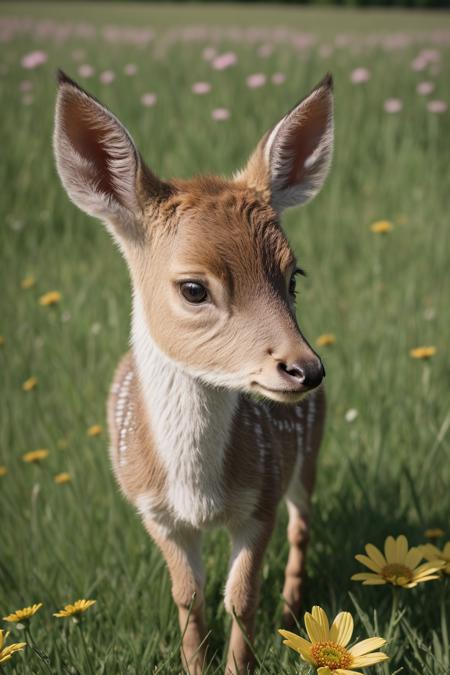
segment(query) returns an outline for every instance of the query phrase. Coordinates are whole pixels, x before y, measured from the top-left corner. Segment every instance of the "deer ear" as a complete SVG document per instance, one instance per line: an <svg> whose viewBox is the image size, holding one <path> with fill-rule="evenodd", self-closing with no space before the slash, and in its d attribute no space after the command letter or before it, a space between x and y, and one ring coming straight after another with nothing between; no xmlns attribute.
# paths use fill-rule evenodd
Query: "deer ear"
<svg viewBox="0 0 450 675"><path fill-rule="evenodd" d="M265 197L276 211L280 212L285 208L306 203L314 197L322 187L328 172L331 161L333 148L333 92L332 77L328 74L313 90L308 96L301 101L270 130L260 142L244 170L237 176L237 180L244 180Z"/></svg>
<svg viewBox="0 0 450 675"><path fill-rule="evenodd" d="M114 115L63 73L59 70L54 135L54 149L59 176L71 200L81 209L90 215L100 218L117 233L129 238L138 235L144 206L151 198L163 193L166 187L144 165L129 133Z"/></svg>

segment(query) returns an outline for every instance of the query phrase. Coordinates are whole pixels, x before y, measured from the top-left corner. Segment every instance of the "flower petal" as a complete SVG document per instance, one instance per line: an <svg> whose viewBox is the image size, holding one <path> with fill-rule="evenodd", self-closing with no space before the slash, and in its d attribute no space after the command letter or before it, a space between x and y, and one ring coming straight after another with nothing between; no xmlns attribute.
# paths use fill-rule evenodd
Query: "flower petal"
<svg viewBox="0 0 450 675"><path fill-rule="evenodd" d="M317 671L318 675L332 675L331 670L327 667L319 667ZM353 673L351 674L353 675Z"/></svg>
<svg viewBox="0 0 450 675"><path fill-rule="evenodd" d="M316 605L312 609L312 616L315 621L321 626L323 630L326 635L327 640L329 636L329 632L330 628L328 618L325 612L321 607Z"/></svg>
<svg viewBox="0 0 450 675"><path fill-rule="evenodd" d="M352 575L351 580L358 581L362 581L366 585L382 585L386 584L385 579L378 575L373 573L359 573Z"/></svg>
<svg viewBox="0 0 450 675"><path fill-rule="evenodd" d="M359 656L359 657L355 658L352 665L356 667L362 667L364 668L379 662L385 661L389 659L388 655L382 652L372 652L374 653Z"/></svg>
<svg viewBox="0 0 450 675"><path fill-rule="evenodd" d="M354 556L356 560L370 569L374 572L379 573L380 573L382 568L375 562L369 557L362 554L358 554Z"/></svg>
<svg viewBox="0 0 450 675"><path fill-rule="evenodd" d="M366 552L369 557L382 568L388 563L385 558L379 549L373 545L369 543L365 547Z"/></svg>
<svg viewBox="0 0 450 675"><path fill-rule="evenodd" d="M396 545L396 562L400 563L404 563L404 561L408 551L408 543L407 539L405 535L401 535L397 538Z"/></svg>
<svg viewBox="0 0 450 675"><path fill-rule="evenodd" d="M334 620L329 635L330 640L344 647L347 645L351 638L354 625L352 615L348 612L340 612Z"/></svg>
<svg viewBox="0 0 450 675"><path fill-rule="evenodd" d="M384 549L387 562L390 563L396 562L396 544L395 540L392 536L388 536L385 541Z"/></svg>
<svg viewBox="0 0 450 675"><path fill-rule="evenodd" d="M434 560L429 562L424 563L418 567L414 571L414 578L416 581L418 577L429 574L429 573L433 573L441 569L443 565L443 561Z"/></svg>
<svg viewBox="0 0 450 675"><path fill-rule="evenodd" d="M279 629L278 631L280 635L284 638L284 644L289 647L295 650L303 656L307 660L311 662L311 643L299 636L289 631Z"/></svg>
<svg viewBox="0 0 450 675"><path fill-rule="evenodd" d="M322 626L313 618L311 614L307 612L305 615L304 619L306 630L310 639L312 643L321 642L327 641L328 637L328 633L324 631Z"/></svg>
<svg viewBox="0 0 450 675"><path fill-rule="evenodd" d="M379 637L373 637L364 640L356 644L349 649L350 654L355 657L360 656L379 648L386 644L386 639Z"/></svg>
<svg viewBox="0 0 450 675"><path fill-rule="evenodd" d="M407 553L404 561L404 565L412 570L416 567L425 555L423 549L425 547L412 547Z"/></svg>

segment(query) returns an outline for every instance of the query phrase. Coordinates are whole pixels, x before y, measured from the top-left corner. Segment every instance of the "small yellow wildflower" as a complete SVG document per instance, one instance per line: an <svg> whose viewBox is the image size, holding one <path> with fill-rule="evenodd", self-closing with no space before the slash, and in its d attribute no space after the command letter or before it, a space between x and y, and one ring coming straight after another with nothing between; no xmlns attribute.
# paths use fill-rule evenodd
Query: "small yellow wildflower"
<svg viewBox="0 0 450 675"><path fill-rule="evenodd" d="M324 346L328 346L332 345L336 342L336 338L334 334L330 333L326 333L321 335L316 339L316 345L320 346L320 347Z"/></svg>
<svg viewBox="0 0 450 675"><path fill-rule="evenodd" d="M372 232L381 234L385 234L391 231L393 227L392 223L390 221L386 220L381 220L373 223L370 228Z"/></svg>
<svg viewBox="0 0 450 675"><path fill-rule="evenodd" d="M336 617L330 627L328 618L324 610L318 606L314 606L311 613L306 613L304 619L306 630L310 641L286 630L279 630L280 635L284 638L283 644L297 651L303 660L317 668L320 675L362 675L361 671L350 672L357 668L364 668L388 659L386 653L375 651L387 643L382 637L373 637L362 641L349 648L347 646L351 639L354 625L352 615L348 612L340 612Z"/></svg>
<svg viewBox="0 0 450 675"><path fill-rule="evenodd" d="M364 585L379 585L390 584L407 588L413 588L419 583L439 578L438 571L444 566L445 562L435 559L418 566L420 561L424 558L421 547L414 547L408 550L408 541L403 534L396 539L389 535L384 542L384 556L379 549L371 544L367 544L365 548L367 556L359 554L355 556L358 561L370 569L372 573L356 573L350 579L357 581L362 581Z"/></svg>
<svg viewBox="0 0 450 675"><path fill-rule="evenodd" d="M7 648L4 644L9 635L9 630L5 633L0 628L0 664L9 661L12 657L15 652L23 650L27 644L24 642L10 644Z"/></svg>
<svg viewBox="0 0 450 675"><path fill-rule="evenodd" d="M0 477L5 476L8 472L8 470L6 466L2 465L0 465Z"/></svg>
<svg viewBox="0 0 450 675"><path fill-rule="evenodd" d="M431 539L436 539L441 537L445 535L445 531L440 528L430 528L424 531L424 536Z"/></svg>
<svg viewBox="0 0 450 675"><path fill-rule="evenodd" d="M48 306L56 304L61 300L61 293L57 291L51 291L42 295L39 299L39 304L42 306Z"/></svg>
<svg viewBox="0 0 450 675"><path fill-rule="evenodd" d="M27 392L32 390L36 388L38 384L38 382L37 378L33 376L33 377L28 378L22 385L22 389Z"/></svg>
<svg viewBox="0 0 450 675"><path fill-rule="evenodd" d="M35 463L47 458L50 452L46 449L36 449L38 450L28 452L23 455L22 458L23 461L29 463Z"/></svg>
<svg viewBox="0 0 450 675"><path fill-rule="evenodd" d="M102 434L102 428L100 425L96 424L89 427L87 431L87 435L91 437L94 437Z"/></svg>
<svg viewBox="0 0 450 675"><path fill-rule="evenodd" d="M2 618L6 621L18 623L29 620L43 606L43 603L38 603L32 605L16 611Z"/></svg>
<svg viewBox="0 0 450 675"><path fill-rule="evenodd" d="M418 359L428 359L432 357L436 354L436 347L432 346L421 346L423 347L418 347L410 350L409 354L410 354L411 358Z"/></svg>
<svg viewBox="0 0 450 675"><path fill-rule="evenodd" d="M444 562L444 565L441 570L447 574L450 574L450 541L447 541L444 546L442 552L439 548L432 544L426 544L421 547L422 553L426 560L431 561L440 560Z"/></svg>
<svg viewBox="0 0 450 675"><path fill-rule="evenodd" d="M96 600L91 600L81 599L72 604L65 605L63 609L58 612L54 613L54 616L60 618L67 618L73 616L77 616L86 611L90 607L96 603Z"/></svg>
<svg viewBox="0 0 450 675"><path fill-rule="evenodd" d="M22 279L21 284L20 283L21 288L25 290L31 288L35 285L36 281L34 277L32 275L28 275Z"/></svg>
<svg viewBox="0 0 450 675"><path fill-rule="evenodd" d="M58 484L63 484L67 483L71 481L71 477L69 473L67 472L63 472L56 474L54 477L54 482Z"/></svg>

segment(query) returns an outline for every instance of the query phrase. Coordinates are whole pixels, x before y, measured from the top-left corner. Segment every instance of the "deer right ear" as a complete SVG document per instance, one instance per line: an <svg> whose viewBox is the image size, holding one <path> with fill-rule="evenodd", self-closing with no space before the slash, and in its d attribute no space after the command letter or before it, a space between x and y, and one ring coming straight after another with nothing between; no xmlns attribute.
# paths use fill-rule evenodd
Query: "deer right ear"
<svg viewBox="0 0 450 675"><path fill-rule="evenodd" d="M114 115L63 73L59 70L54 135L54 149L59 176L70 198L77 206L88 214L102 219L114 232L128 238L138 236L145 203L167 191L167 187L145 167L129 133Z"/></svg>

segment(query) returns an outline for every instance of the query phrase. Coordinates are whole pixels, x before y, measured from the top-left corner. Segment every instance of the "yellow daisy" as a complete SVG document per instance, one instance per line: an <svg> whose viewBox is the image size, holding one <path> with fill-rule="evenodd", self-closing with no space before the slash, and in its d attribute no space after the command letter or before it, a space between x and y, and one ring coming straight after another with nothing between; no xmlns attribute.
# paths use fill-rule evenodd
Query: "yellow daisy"
<svg viewBox="0 0 450 675"><path fill-rule="evenodd" d="M54 613L54 616L60 618L66 618L79 615L84 612L97 601L94 600L79 599L75 603L66 605L63 609L58 612Z"/></svg>
<svg viewBox="0 0 450 675"><path fill-rule="evenodd" d="M43 603L38 603L31 606L20 609L2 618L8 622L12 622L16 623L25 621L30 619L43 605Z"/></svg>
<svg viewBox="0 0 450 675"><path fill-rule="evenodd" d="M50 452L46 449L39 449L24 454L22 457L22 461L29 463L35 463L47 458Z"/></svg>
<svg viewBox="0 0 450 675"><path fill-rule="evenodd" d="M416 359L428 359L432 357L436 354L436 347L432 346L422 346L410 350L409 354L410 354L411 358Z"/></svg>
<svg viewBox="0 0 450 675"><path fill-rule="evenodd" d="M6 647L4 644L9 635L9 632L4 633L4 631L0 629L0 664L9 661L14 653L21 650L25 648L26 644L25 642L15 643L11 644Z"/></svg>
<svg viewBox="0 0 450 675"><path fill-rule="evenodd" d="M420 562L424 556L420 547L408 548L408 541L404 535L400 535L396 540L391 535L386 538L384 546L384 556L378 548L371 544L367 544L365 548L367 555L358 554L354 557L371 570L370 574L365 572L354 574L351 579L357 581L362 581L364 585L383 585L388 583L406 588L413 588L419 583L440 578L436 573L446 564L436 558L419 566Z"/></svg>
<svg viewBox="0 0 450 675"><path fill-rule="evenodd" d="M450 574L450 541L447 541L444 546L442 551L433 544L426 544L421 547L422 553L424 558L429 561L434 561L438 560L443 561L444 565L441 570L447 574Z"/></svg>
<svg viewBox="0 0 450 675"><path fill-rule="evenodd" d="M51 291L42 295L39 299L39 304L42 306L50 306L58 303L61 299L61 293L57 291Z"/></svg>
<svg viewBox="0 0 450 675"><path fill-rule="evenodd" d="M436 539L444 536L445 535L445 531L440 528L430 528L424 531L424 536L431 539Z"/></svg>
<svg viewBox="0 0 450 675"><path fill-rule="evenodd" d="M87 435L91 437L101 435L102 431L102 427L100 425L96 424L89 427L87 431Z"/></svg>
<svg viewBox="0 0 450 675"><path fill-rule="evenodd" d="M63 472L56 474L54 477L54 482L58 484L63 484L67 483L71 481L71 477L69 473L67 472Z"/></svg>
<svg viewBox="0 0 450 675"><path fill-rule="evenodd" d="M6 466L0 465L0 477L5 476L8 472L8 470Z"/></svg>
<svg viewBox="0 0 450 675"><path fill-rule="evenodd" d="M27 275L29 276L24 277L21 282L21 288L25 290L31 288L35 285L36 281L34 277L31 275Z"/></svg>
<svg viewBox="0 0 450 675"><path fill-rule="evenodd" d="M32 390L36 388L38 383L38 381L36 377L29 377L22 385L22 389L27 392Z"/></svg>
<svg viewBox="0 0 450 675"><path fill-rule="evenodd" d="M391 231L393 227L392 223L390 221L386 220L381 220L373 223L370 228L372 232L381 234L385 234Z"/></svg>
<svg viewBox="0 0 450 675"><path fill-rule="evenodd" d="M280 635L284 638L283 644L293 649L299 653L302 659L316 667L320 675L364 675L358 671L354 668L364 668L388 659L386 654L375 650L385 645L386 641L380 637L373 637L362 641L349 648L347 646L351 639L354 625L352 615L347 612L340 612L336 617L330 627L327 615L321 607L314 606L311 613L306 613L304 619L309 641L289 631L279 630Z"/></svg>
<svg viewBox="0 0 450 675"><path fill-rule="evenodd" d="M316 339L316 344L319 346L328 346L332 345L336 342L336 338L334 334L330 333L326 333L321 335Z"/></svg>

